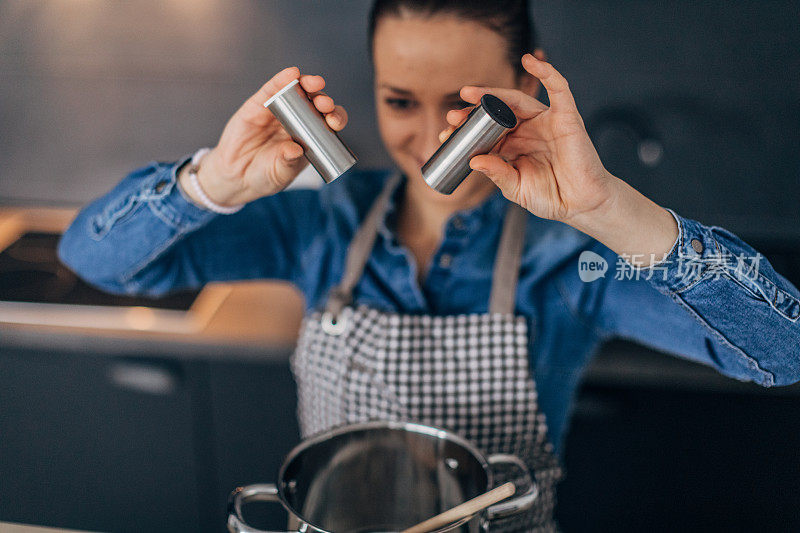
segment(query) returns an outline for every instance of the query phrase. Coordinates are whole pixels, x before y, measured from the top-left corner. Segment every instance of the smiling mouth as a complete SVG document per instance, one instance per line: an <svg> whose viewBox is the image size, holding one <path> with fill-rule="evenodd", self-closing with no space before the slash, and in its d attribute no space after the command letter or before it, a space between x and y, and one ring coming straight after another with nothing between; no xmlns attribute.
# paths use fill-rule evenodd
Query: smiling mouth
<svg viewBox="0 0 800 533"><path fill-rule="evenodd" d="M410 153L406 152L405 154L409 162L413 163L414 167L419 171L427 161L427 159L420 159L417 155Z"/></svg>

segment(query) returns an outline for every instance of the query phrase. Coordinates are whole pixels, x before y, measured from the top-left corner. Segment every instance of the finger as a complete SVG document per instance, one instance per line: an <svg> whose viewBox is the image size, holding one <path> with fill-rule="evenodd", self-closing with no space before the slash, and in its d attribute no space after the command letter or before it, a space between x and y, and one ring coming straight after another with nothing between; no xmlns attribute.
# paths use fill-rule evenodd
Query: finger
<svg viewBox="0 0 800 533"><path fill-rule="evenodd" d="M542 139L526 138L520 138L512 136L506 136L499 145L499 151L506 159L514 159L523 154L530 154L545 153L549 151L548 141Z"/></svg>
<svg viewBox="0 0 800 533"><path fill-rule="evenodd" d="M310 96L322 90L325 86L325 81L323 77L318 75L304 75L300 77L300 85Z"/></svg>
<svg viewBox="0 0 800 533"><path fill-rule="evenodd" d="M537 115L548 108L535 98L517 89L466 86L461 89L460 93L460 97L466 101L477 105L480 101L481 97L486 94L492 94L501 100L510 107L516 116L521 119L528 119Z"/></svg>
<svg viewBox="0 0 800 533"><path fill-rule="evenodd" d="M281 143L279 146L280 153L283 160L288 163L291 163L303 157L304 152L303 148L297 143L291 140L288 140Z"/></svg>
<svg viewBox="0 0 800 533"><path fill-rule="evenodd" d="M287 140L278 145L279 154L274 161L274 166L265 165L267 182L276 185L281 189L287 187L307 164L308 162L306 158L302 156L303 150L297 143ZM269 161L269 156L265 156L268 158L264 161Z"/></svg>
<svg viewBox="0 0 800 533"><path fill-rule="evenodd" d="M262 150L257 157L259 158L259 166L265 170L267 181L273 183L281 188L288 186L301 169L306 165L307 161L303 156L303 150L301 146L292 140L285 140L276 146L277 153L273 156L271 150Z"/></svg>
<svg viewBox="0 0 800 533"><path fill-rule="evenodd" d="M575 102L567 81L551 64L538 59L531 54L525 54L522 58L522 64L526 71L537 78L542 84L546 90L552 108L557 111L564 110L571 111L576 110Z"/></svg>
<svg viewBox="0 0 800 533"><path fill-rule="evenodd" d="M481 172L491 179L501 190L506 197L515 202L518 197L520 185L520 175L516 168L497 155L491 154L474 156L470 161L470 167L474 170Z"/></svg>
<svg viewBox="0 0 800 533"><path fill-rule="evenodd" d="M444 143L449 137L456 129L456 127L455 126L451 126L441 132L440 133L438 137L440 143Z"/></svg>
<svg viewBox="0 0 800 533"><path fill-rule="evenodd" d="M448 123L454 126L459 126L467 117L473 108L471 107L464 109L456 109L448 111L446 115L446 119Z"/></svg>
<svg viewBox="0 0 800 533"><path fill-rule="evenodd" d="M248 101L256 104L260 107L275 94L292 81L300 77L300 72L298 67L289 67L282 70L276 74L259 89Z"/></svg>
<svg viewBox="0 0 800 533"><path fill-rule="evenodd" d="M326 121L329 126L335 131L339 131L343 129L346 125L348 121L348 115L345 109L341 106L336 105L332 112L325 115Z"/></svg>
<svg viewBox="0 0 800 533"><path fill-rule="evenodd" d="M313 97L312 101L317 110L323 113L330 113L334 111L335 105L333 99L329 96L323 93L321 93Z"/></svg>

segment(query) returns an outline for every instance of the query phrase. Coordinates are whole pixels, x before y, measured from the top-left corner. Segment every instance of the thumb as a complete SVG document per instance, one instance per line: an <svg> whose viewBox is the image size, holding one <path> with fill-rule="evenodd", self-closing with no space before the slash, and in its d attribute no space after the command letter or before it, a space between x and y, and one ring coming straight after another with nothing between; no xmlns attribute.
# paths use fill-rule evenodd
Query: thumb
<svg viewBox="0 0 800 533"><path fill-rule="evenodd" d="M277 176L276 177L284 186L289 184L296 176L305 165L307 161L303 156L304 154L303 148L297 143L291 140L288 140L281 143L278 147L278 153L275 164Z"/></svg>
<svg viewBox="0 0 800 533"><path fill-rule="evenodd" d="M304 151L302 147L296 142L292 140L288 140L281 143L279 147L282 161L286 162L288 164L294 164L303 157Z"/></svg>
<svg viewBox="0 0 800 533"><path fill-rule="evenodd" d="M470 167L474 170L483 173L492 180L509 200L518 201L520 185L520 175L517 169L509 163L494 153L474 156L470 161Z"/></svg>

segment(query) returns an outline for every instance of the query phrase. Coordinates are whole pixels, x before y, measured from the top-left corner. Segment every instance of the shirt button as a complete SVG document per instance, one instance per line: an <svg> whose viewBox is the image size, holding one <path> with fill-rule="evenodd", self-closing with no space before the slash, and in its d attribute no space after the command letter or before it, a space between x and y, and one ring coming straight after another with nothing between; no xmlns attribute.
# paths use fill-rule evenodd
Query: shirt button
<svg viewBox="0 0 800 533"><path fill-rule="evenodd" d="M439 266L442 268L448 268L451 266L452 262L452 256L449 254L442 254L440 257L439 262Z"/></svg>
<svg viewBox="0 0 800 533"><path fill-rule="evenodd" d="M701 241L697 239L692 239L690 243L695 252L699 253L703 253L702 252L704 248L703 245Z"/></svg>
<svg viewBox="0 0 800 533"><path fill-rule="evenodd" d="M454 228L455 229L460 231L466 228L464 221L460 216L456 216L452 221L452 224Z"/></svg>

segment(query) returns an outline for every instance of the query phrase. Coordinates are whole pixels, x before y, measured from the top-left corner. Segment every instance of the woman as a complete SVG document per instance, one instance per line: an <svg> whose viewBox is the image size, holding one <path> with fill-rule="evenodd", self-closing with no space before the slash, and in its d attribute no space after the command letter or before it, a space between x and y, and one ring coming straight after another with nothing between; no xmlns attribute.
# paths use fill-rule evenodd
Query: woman
<svg viewBox="0 0 800 533"><path fill-rule="evenodd" d="M557 459L579 375L600 343L617 335L712 366L725 375L767 386L788 384L800 380L800 293L762 259L755 272L732 258L756 256L755 250L722 228L708 227L657 205L605 170L586 132L566 81L533 46L526 2L379 0L373 6L370 31L380 135L400 172L350 172L319 191L283 191L305 164L301 151L262 104L276 91L297 77L333 130L344 128L347 114L322 92L325 80L288 68L275 75L232 116L213 150L171 164L153 163L130 174L113 190L81 211L59 245L62 260L87 280L108 291L154 295L218 280L277 277L296 283L304 292L308 312L292 364L298 384L300 424L304 437L340 424L375 418L413 420L448 428L471 439L486 453L507 452L522 456L535 471L540 493L533 509L520 520L493 523L493 531L553 530L554 487L561 474ZM472 158L473 174L450 196L439 195L424 183L419 168L487 91L510 104L520 122L492 154ZM535 100L540 81L549 95L550 108ZM586 276L587 257L607 275ZM615 266L629 266L628 275L610 275Z"/></svg>

